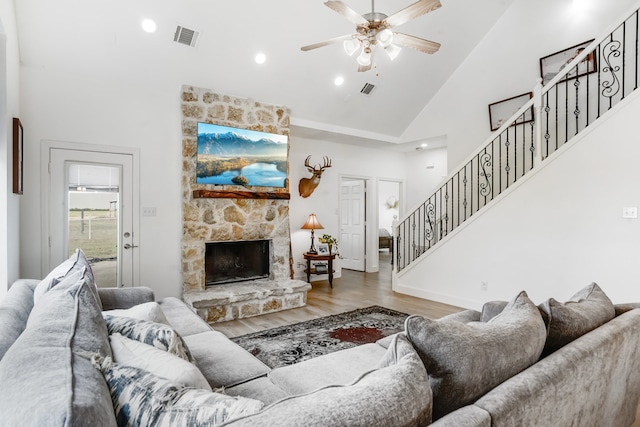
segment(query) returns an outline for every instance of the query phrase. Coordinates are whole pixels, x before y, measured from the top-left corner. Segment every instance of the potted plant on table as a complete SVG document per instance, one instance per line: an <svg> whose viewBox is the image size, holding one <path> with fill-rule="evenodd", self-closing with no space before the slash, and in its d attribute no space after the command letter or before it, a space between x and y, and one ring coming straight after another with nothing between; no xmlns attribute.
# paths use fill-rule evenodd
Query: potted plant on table
<svg viewBox="0 0 640 427"><path fill-rule="evenodd" d="M319 241L328 245L329 247L329 252L330 254L334 254L340 257L339 253L338 244L338 240L334 237L329 234L323 234L322 236L318 238ZM334 250L335 247L335 252Z"/></svg>

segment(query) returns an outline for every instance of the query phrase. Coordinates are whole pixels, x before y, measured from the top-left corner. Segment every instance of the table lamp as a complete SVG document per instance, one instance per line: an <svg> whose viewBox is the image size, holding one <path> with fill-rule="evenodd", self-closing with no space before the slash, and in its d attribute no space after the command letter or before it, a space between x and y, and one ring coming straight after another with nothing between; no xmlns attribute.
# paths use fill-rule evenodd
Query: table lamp
<svg viewBox="0 0 640 427"><path fill-rule="evenodd" d="M316 215L312 213L308 217L306 221L300 229L311 230L311 246L307 253L317 254L314 242L314 229L322 229L324 228L317 219Z"/></svg>

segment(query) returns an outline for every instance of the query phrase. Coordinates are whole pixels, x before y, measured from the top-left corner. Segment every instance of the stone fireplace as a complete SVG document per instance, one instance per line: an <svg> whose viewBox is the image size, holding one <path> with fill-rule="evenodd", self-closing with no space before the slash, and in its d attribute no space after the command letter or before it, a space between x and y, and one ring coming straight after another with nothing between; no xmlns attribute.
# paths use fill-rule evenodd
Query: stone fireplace
<svg viewBox="0 0 640 427"><path fill-rule="evenodd" d="M203 122L287 135L289 131L289 110L285 107L269 105L250 100L216 93L210 90L183 85L181 95L182 125L182 154L183 158L182 187L183 236L182 245L183 299L195 309L201 317L210 322L230 320L306 305L306 293L310 286L307 282L292 279L293 275L289 221L289 184L283 189L276 189L266 195L238 186L216 186L214 191L209 191L211 187L196 183L197 123ZM207 262L207 242L247 242L268 240L269 250L269 271L266 277L249 278L208 286L205 269ZM227 255L227 262L234 269L233 255ZM238 263L248 262L244 256Z"/></svg>

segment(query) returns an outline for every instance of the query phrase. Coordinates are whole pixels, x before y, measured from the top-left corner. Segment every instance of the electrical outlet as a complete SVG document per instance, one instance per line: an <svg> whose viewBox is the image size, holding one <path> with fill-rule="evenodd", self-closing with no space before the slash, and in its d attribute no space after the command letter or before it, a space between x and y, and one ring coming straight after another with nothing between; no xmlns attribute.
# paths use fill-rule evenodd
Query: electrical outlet
<svg viewBox="0 0 640 427"><path fill-rule="evenodd" d="M484 281L482 281L480 285L480 289L483 291L487 291L488 289L488 282Z"/></svg>

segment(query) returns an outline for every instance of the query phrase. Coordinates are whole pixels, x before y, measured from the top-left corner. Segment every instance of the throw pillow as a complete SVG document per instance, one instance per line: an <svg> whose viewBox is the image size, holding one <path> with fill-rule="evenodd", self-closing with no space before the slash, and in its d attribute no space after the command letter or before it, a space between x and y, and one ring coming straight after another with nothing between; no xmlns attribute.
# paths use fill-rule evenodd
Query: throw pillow
<svg viewBox="0 0 640 427"><path fill-rule="evenodd" d="M211 387L199 369L193 364L177 356L149 345L125 337L118 333L114 333L109 337L114 361L116 363L135 367L146 370L156 375L186 386L203 389L211 390Z"/></svg>
<svg viewBox="0 0 640 427"><path fill-rule="evenodd" d="M139 426L171 427L175 426L206 427L216 426L241 416L253 414L262 409L263 403L257 400L240 397L233 397L205 390L189 388L156 376L149 372L139 368L113 363L110 358L93 358L94 365L103 373L111 392L112 401L118 425Z"/></svg>
<svg viewBox="0 0 640 427"><path fill-rule="evenodd" d="M571 297L566 303L561 303L552 298L541 304L539 308L546 325L548 334L543 354L546 356L586 333L592 331L615 317L615 308L612 302L596 283L591 283Z"/></svg>
<svg viewBox="0 0 640 427"><path fill-rule="evenodd" d="M487 322L502 312L507 305L509 301L489 301L484 304L481 311L480 320L482 322Z"/></svg>
<svg viewBox="0 0 640 427"><path fill-rule="evenodd" d="M119 316L132 318L140 320L143 320L170 325L162 309L158 303L154 301L136 305L128 309L118 309L103 311L103 315Z"/></svg>
<svg viewBox="0 0 640 427"><path fill-rule="evenodd" d="M34 291L34 304L37 304L42 295L62 281L67 275L85 268L85 276L89 282L94 283L94 276L89 263L85 255L81 249L77 249L70 257L55 268L37 285Z"/></svg>
<svg viewBox="0 0 640 427"><path fill-rule="evenodd" d="M30 285L27 280L18 280L12 284L8 291L0 301L0 361L6 352L20 335L26 327L28 318L33 307L33 296L34 286Z"/></svg>
<svg viewBox="0 0 640 427"><path fill-rule="evenodd" d="M107 331L96 296L94 286L83 269L69 275L53 288L45 293L30 314L25 330L8 350L0 363L0 425L15 426L21 425L74 426L79 425L116 426L108 387L103 377L91 364L90 355L96 353L111 355Z"/></svg>
<svg viewBox="0 0 640 427"><path fill-rule="evenodd" d="M110 335L115 333L119 333L131 339L139 341L176 355L188 361L193 362L194 360L188 348L181 337L174 329L167 325L159 323L136 319L128 317L104 315L104 318Z"/></svg>
<svg viewBox="0 0 640 427"><path fill-rule="evenodd" d="M533 364L538 360L543 348L546 334L544 324L537 308L529 298L525 292L521 292L505 307L503 311L488 322L471 322L466 324L459 322L441 322L417 316L410 316L405 323L406 334L420 356L429 375L429 380L433 394L433 419L437 419L456 409L472 403L497 385Z"/></svg>

